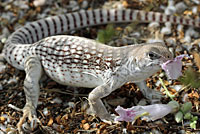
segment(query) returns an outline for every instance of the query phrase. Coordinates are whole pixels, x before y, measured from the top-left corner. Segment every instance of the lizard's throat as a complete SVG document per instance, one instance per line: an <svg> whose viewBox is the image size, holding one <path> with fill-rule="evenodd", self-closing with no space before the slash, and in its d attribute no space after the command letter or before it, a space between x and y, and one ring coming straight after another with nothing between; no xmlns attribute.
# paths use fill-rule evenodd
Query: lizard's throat
<svg viewBox="0 0 200 134"><path fill-rule="evenodd" d="M126 72L127 74L125 75L129 77L127 78L129 81L138 82L146 79L154 74L160 70L161 68L159 64L160 63L153 62L146 60L142 60L138 61L137 59L132 58L130 59L125 63L127 64L124 64L124 73Z"/></svg>

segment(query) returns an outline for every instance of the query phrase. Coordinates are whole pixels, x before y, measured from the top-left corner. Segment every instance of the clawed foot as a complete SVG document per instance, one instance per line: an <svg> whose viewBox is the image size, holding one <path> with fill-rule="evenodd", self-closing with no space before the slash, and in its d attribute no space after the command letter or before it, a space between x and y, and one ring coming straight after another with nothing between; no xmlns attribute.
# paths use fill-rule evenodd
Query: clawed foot
<svg viewBox="0 0 200 134"><path fill-rule="evenodd" d="M21 111L23 112L23 116L20 119L20 120L17 125L17 128L20 134L24 134L22 133L25 132L29 133L33 132L36 127L37 129L38 123L40 123L39 119L37 118L36 113L34 109L35 108L32 108L28 106L26 106L22 109L20 109L12 105L10 105L8 106L16 110ZM27 117L30 122L30 124L26 122Z"/></svg>

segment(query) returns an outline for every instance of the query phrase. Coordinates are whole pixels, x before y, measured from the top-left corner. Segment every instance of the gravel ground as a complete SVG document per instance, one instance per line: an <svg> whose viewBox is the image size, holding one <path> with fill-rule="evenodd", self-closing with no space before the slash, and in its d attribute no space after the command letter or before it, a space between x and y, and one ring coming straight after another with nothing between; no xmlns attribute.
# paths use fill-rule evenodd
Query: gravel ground
<svg viewBox="0 0 200 134"><path fill-rule="evenodd" d="M189 127L188 120L178 124L174 119L174 115L170 114L159 120L148 122L144 120L138 119L134 124L125 122L110 125L103 122L97 117L91 116L85 114L86 104L88 94L92 89L68 87L60 85L46 77L41 80L41 90L37 112L38 117L41 123L32 133L86 133L114 133L112 134L121 133L163 134L176 134L193 133L200 134L200 117L199 110L200 98L199 96L200 92L199 88L192 88L189 86L185 87L180 81L176 80L171 81L167 79L162 70L147 80L147 85L151 88L162 92L164 91L158 78L162 78L170 93L176 94L175 100L180 103L191 101L193 105L192 109L192 113L198 117L196 126L196 130ZM28 23L45 17L82 10L101 8L124 8L139 9L147 11L152 11L163 12L167 14L174 14L178 16L186 16L190 18L197 18L200 11L200 2L197 0L173 0L164 0L160 1L154 0L122 0L118 1L110 0L76 0L59 0L55 1L51 0L23 0L0 0L0 51L9 35L18 28ZM113 39L105 44L116 46L122 46L137 43L163 41L168 45L171 51L175 52L176 55L184 54L188 54L190 58L183 58L183 72L190 66L198 72L200 69L200 59L199 52L200 46L199 33L199 29L194 29L186 26L165 24L151 23L149 24L134 22L130 24L118 24L113 26L118 33ZM23 90L23 81L25 77L25 73L14 68L0 58L0 134L8 133L11 134L16 134L16 125L23 113L8 107L8 104L12 104L22 109L25 103L25 96ZM103 100L109 112L117 114L114 110L119 104L126 108L131 107L135 105L148 103L142 94L134 83L128 83L104 99ZM105 29L105 26L98 26L96 27L88 27L77 31L73 31L65 34L87 37L85 38L97 39L98 30ZM165 96L161 102L165 104L169 102L170 98Z"/></svg>

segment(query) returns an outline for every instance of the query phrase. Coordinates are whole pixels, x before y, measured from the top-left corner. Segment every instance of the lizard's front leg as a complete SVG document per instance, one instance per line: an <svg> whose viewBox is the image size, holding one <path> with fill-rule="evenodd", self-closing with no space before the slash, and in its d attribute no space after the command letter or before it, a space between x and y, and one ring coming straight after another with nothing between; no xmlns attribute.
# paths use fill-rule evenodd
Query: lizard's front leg
<svg viewBox="0 0 200 134"><path fill-rule="evenodd" d="M23 117L19 119L21 120L17 123L18 131L22 133L21 131L22 123L23 125L25 118L26 120L27 116L30 121L34 118L32 117L36 117L36 110L38 102L39 94L40 90L39 85L39 81L41 77L42 73L42 67L40 62L38 58L36 57L28 57L25 62L24 68L25 68L26 75L24 83L24 90L26 97L26 104L23 109Z"/></svg>
<svg viewBox="0 0 200 134"><path fill-rule="evenodd" d="M101 98L102 98L108 95L113 91L119 87L117 83L114 83L113 81L108 83L107 83L99 86L94 89L93 90L89 95L88 99L89 101L90 109L89 109L90 111L88 112L92 112L92 113L97 115L101 120L106 121L110 121L114 120L112 119L110 114L109 114L101 100Z"/></svg>
<svg viewBox="0 0 200 134"><path fill-rule="evenodd" d="M146 81L140 81L142 82L137 82L136 84L139 88L140 90L147 99L149 99L152 104L160 102L160 99L163 97L161 93L152 89L148 88L146 84Z"/></svg>

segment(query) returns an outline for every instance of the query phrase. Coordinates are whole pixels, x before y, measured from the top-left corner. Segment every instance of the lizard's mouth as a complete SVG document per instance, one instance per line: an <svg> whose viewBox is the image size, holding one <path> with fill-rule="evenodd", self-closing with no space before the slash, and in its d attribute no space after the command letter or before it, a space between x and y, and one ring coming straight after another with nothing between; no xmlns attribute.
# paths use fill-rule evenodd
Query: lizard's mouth
<svg viewBox="0 0 200 134"><path fill-rule="evenodd" d="M162 64L170 60L173 60L171 58L167 58L163 56L161 56L160 60L162 63L160 64Z"/></svg>

